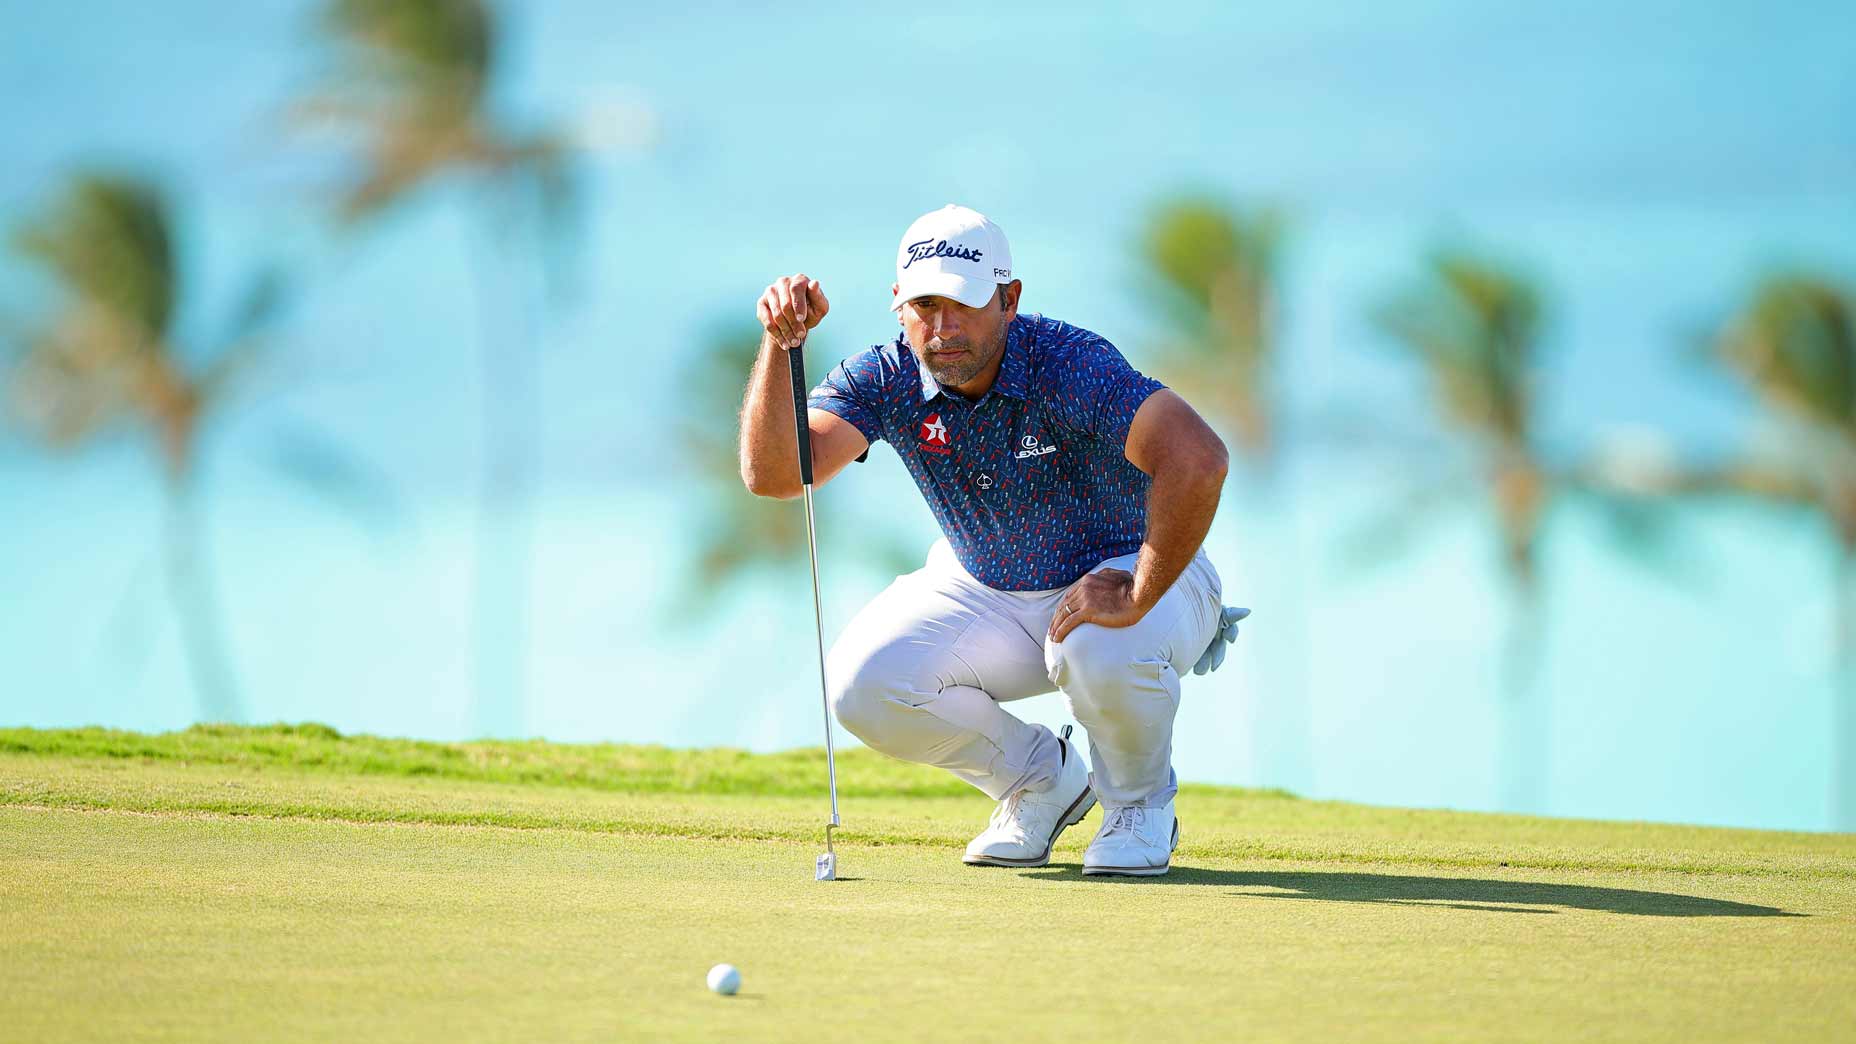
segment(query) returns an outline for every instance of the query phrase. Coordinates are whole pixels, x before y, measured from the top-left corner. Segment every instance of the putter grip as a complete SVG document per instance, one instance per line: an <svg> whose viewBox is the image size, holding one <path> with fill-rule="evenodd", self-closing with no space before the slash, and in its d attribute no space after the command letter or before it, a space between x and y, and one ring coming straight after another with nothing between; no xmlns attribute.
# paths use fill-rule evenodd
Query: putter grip
<svg viewBox="0 0 1856 1044"><path fill-rule="evenodd" d="M813 459L807 413L807 393L802 345L788 349L795 419L797 448L802 485L809 486L813 484Z"/></svg>

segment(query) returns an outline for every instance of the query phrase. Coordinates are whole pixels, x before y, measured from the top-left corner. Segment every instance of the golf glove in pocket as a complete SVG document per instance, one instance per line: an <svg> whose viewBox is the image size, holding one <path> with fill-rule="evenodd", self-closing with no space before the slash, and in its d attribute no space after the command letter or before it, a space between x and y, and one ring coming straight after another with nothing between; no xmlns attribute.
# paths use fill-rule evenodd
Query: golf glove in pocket
<svg viewBox="0 0 1856 1044"><path fill-rule="evenodd" d="M1226 646L1234 642L1239 633L1238 622L1250 615L1250 610L1246 608L1224 607L1221 611L1218 627L1210 643L1192 669L1193 675L1205 675L1217 669L1222 663L1226 654Z"/></svg>

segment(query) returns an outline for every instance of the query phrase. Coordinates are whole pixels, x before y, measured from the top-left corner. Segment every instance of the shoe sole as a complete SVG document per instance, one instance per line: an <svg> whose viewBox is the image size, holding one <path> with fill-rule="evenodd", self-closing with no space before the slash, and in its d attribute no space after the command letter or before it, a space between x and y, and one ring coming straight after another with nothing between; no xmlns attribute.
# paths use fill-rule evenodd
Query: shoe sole
<svg viewBox="0 0 1856 1044"><path fill-rule="evenodd" d="M1170 869L1170 856L1172 851L1177 849L1180 835L1180 822L1176 816L1169 851L1169 857L1166 863L1152 867L1127 867L1093 866L1085 865L1082 873L1086 876L1152 877L1166 875Z"/></svg>
<svg viewBox="0 0 1856 1044"><path fill-rule="evenodd" d="M963 855L963 862L968 865L1034 868L1048 865L1051 852L1057 839L1065 829L1081 821L1096 804L1092 788L1085 786L1083 791L1062 816L1045 849L1040 856L1022 858Z"/></svg>

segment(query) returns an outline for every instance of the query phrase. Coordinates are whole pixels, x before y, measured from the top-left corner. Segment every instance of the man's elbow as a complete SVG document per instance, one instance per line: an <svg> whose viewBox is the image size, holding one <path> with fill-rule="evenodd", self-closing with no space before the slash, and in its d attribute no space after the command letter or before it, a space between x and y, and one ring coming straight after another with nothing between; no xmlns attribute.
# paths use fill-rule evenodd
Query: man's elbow
<svg viewBox="0 0 1856 1044"><path fill-rule="evenodd" d="M1229 466L1229 454L1224 442L1215 434L1208 434L1189 463L1188 467L1209 485L1221 487L1228 474Z"/></svg>
<svg viewBox="0 0 1856 1044"><path fill-rule="evenodd" d="M762 470L753 468L744 464L741 470L741 476L749 492L756 496L782 500L798 497L802 491L801 486L789 476L771 475Z"/></svg>

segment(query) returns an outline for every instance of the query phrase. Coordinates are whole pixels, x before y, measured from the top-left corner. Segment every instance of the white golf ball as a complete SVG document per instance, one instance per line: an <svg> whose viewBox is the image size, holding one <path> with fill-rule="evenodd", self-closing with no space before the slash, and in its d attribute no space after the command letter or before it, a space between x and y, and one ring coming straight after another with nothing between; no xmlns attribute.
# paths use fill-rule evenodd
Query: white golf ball
<svg viewBox="0 0 1856 1044"><path fill-rule="evenodd" d="M738 990L741 983L740 973L733 965L724 963L715 965L707 974L707 985L713 992L724 995L734 995Z"/></svg>

